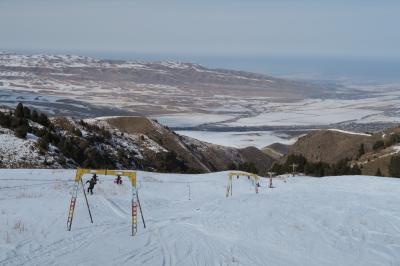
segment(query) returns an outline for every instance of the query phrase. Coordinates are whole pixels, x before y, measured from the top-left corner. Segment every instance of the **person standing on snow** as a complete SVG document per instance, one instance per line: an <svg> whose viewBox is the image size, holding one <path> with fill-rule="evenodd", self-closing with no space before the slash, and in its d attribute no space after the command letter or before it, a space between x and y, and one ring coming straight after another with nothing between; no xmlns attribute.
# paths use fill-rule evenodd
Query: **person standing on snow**
<svg viewBox="0 0 400 266"><path fill-rule="evenodd" d="M115 182L117 184L122 184L122 180L120 175L117 175L117 179L116 177Z"/></svg>
<svg viewBox="0 0 400 266"><path fill-rule="evenodd" d="M92 196L93 194L93 189L95 185L97 182L97 177L96 175L92 175L94 176L89 180L85 182L88 183L89 183L89 188L88 186L87 192L91 194Z"/></svg>
<svg viewBox="0 0 400 266"><path fill-rule="evenodd" d="M93 178L97 185L97 183L98 179L96 174L93 174L92 178Z"/></svg>

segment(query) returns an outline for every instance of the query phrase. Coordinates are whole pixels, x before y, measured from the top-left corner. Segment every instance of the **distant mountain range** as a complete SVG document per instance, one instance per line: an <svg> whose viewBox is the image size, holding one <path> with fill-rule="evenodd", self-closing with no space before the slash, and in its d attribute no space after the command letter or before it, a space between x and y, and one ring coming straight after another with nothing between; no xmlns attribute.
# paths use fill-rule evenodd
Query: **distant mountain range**
<svg viewBox="0 0 400 266"><path fill-rule="evenodd" d="M0 53L0 89L2 93L0 99L0 104L13 105L17 101L27 103L51 114L58 115L71 115L81 117L90 117L102 115L156 115L187 112L222 113L226 112L226 106L238 106L236 113L246 115L247 110L240 110L247 105L249 100L262 104L267 101L290 101L309 98L327 97L332 94L332 88L327 88L304 82L280 79L268 76L246 72L220 69L210 69L196 64L167 61L153 62L135 61L103 60L86 57L70 55L25 55L5 53Z"/></svg>
<svg viewBox="0 0 400 266"><path fill-rule="evenodd" d="M299 130L306 132L311 129L336 128L360 132L373 132L392 127L400 120L399 115L400 93L399 86L395 84L359 86L354 85L344 86L327 82L312 83L303 81L283 79L249 72L220 69L211 69L197 64L168 61L148 62L140 61L107 60L71 55L26 55L6 53L0 53L0 106L8 106L14 108L16 102L22 102L52 116L70 116L80 118L87 118L105 116L143 116L155 118L176 130L241 131L285 131Z"/></svg>

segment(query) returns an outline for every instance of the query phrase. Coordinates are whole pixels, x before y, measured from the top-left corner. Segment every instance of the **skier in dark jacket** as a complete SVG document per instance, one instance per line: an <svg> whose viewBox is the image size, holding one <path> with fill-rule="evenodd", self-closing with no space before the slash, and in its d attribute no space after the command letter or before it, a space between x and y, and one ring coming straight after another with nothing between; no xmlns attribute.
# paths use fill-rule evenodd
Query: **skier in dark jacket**
<svg viewBox="0 0 400 266"><path fill-rule="evenodd" d="M97 183L97 179L95 175L91 178L91 179L86 182L87 183L89 183L89 188L88 186L87 192L91 194L92 196L93 194L93 189L96 183Z"/></svg>
<svg viewBox="0 0 400 266"><path fill-rule="evenodd" d="M113 181L117 184L122 184L122 180L120 175L117 175L117 178Z"/></svg>

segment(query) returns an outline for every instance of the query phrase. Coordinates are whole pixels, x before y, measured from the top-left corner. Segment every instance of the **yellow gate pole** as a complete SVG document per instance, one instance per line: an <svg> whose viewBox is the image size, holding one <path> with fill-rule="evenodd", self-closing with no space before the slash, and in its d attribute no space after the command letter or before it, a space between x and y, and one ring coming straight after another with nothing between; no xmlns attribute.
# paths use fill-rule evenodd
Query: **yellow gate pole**
<svg viewBox="0 0 400 266"><path fill-rule="evenodd" d="M130 181L131 179L132 191L132 200L131 202L132 206L131 213L132 217L131 221L132 225L131 231L132 229L131 235L134 236L136 235L137 231L137 205L136 198L137 200L136 181L136 174L132 173L132 175L129 175Z"/></svg>
<svg viewBox="0 0 400 266"><path fill-rule="evenodd" d="M85 188L83 183L82 178L80 178L80 182L82 186L83 192L85 199L87 207L89 214L89 218L90 216L91 223L93 223L93 221L90 208L89 205L89 204L86 193Z"/></svg>
<svg viewBox="0 0 400 266"><path fill-rule="evenodd" d="M137 208L138 202L144 224L143 212L142 212L137 191L136 178L136 172L130 171L118 170L88 169L84 169L78 168L76 172L75 181L68 213L67 226L67 230L71 231L72 224L79 186L79 183L81 183L85 197L88 210L91 221L93 223L92 217L90 209L88 199L87 201L86 193L82 179L82 175L89 174L106 175L125 176L129 178L131 182L132 188L132 193L131 191L132 198L131 202L132 216L131 223L132 221L132 237L137 233Z"/></svg>
<svg viewBox="0 0 400 266"><path fill-rule="evenodd" d="M141 215L142 220L144 227L145 229L146 227L145 220L144 218L142 209L141 204L139 199L139 195L138 190L136 191L137 195L137 200L139 208Z"/></svg>

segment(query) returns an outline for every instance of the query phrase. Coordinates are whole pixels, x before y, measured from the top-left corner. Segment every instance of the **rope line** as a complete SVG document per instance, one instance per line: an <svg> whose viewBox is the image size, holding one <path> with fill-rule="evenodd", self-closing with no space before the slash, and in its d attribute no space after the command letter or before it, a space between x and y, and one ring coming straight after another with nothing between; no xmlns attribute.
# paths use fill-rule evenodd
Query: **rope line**
<svg viewBox="0 0 400 266"><path fill-rule="evenodd" d="M47 185L61 183L58 181L56 182L50 182L35 184L31 184L15 186L4 187L0 187L0 190L10 190L23 188L27 188L37 186Z"/></svg>
<svg viewBox="0 0 400 266"><path fill-rule="evenodd" d="M42 181L40 182L44 181L48 181L61 182L74 182L74 180L70 180L54 179L37 179L21 178L0 178L0 181L4 180L5 181Z"/></svg>

